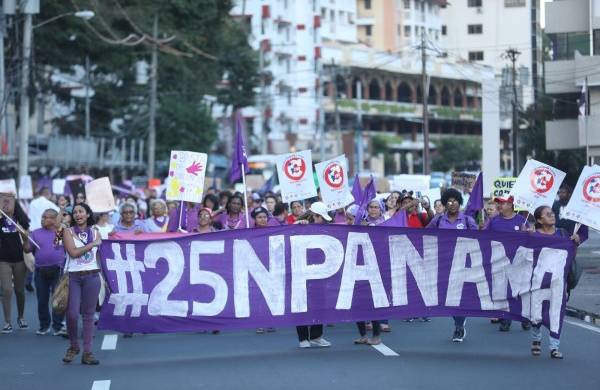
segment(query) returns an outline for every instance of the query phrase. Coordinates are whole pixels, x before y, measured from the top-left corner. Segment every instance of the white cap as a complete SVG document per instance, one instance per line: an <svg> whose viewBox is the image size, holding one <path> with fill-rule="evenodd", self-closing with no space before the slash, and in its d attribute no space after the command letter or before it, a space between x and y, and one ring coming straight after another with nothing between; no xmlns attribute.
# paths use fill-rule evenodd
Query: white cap
<svg viewBox="0 0 600 390"><path fill-rule="evenodd" d="M326 205L322 202L315 202L311 204L310 211L321 216L322 217L327 221L331 221L332 220L327 211L327 209Z"/></svg>

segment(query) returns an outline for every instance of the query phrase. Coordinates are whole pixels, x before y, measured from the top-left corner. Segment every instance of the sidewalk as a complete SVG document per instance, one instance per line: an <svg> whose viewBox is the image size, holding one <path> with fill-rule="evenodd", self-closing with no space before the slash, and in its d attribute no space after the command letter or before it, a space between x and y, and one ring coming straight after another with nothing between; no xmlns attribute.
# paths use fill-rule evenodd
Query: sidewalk
<svg viewBox="0 0 600 390"><path fill-rule="evenodd" d="M590 229L589 239L578 249L577 260L583 269L583 274L576 288L572 291L571 296L567 304L569 315L575 316L600 325L600 233ZM591 318L584 318L587 316Z"/></svg>

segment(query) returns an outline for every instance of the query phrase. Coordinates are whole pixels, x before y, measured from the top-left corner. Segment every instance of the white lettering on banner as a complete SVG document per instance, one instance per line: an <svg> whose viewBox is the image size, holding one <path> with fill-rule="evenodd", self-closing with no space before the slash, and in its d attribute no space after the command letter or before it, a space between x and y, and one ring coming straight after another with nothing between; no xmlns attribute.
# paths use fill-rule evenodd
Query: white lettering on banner
<svg viewBox="0 0 600 390"><path fill-rule="evenodd" d="M344 253L344 248L341 242L334 237L326 235L302 235L300 236L290 236L291 250L291 269L292 275L291 284L291 313L307 312L307 280L327 279L337 273L343 263ZM310 249L319 249L326 255L322 264L307 264L307 251Z"/></svg>
<svg viewBox="0 0 600 390"><path fill-rule="evenodd" d="M550 248L543 248L540 252L536 266L533 273L531 288L531 311L530 318L533 323L538 323L542 321L542 307L544 301L549 301L550 332L558 332L560 327L560 312L564 295L564 269L568 255L566 250ZM541 288L542 282L546 273L552 274L550 288ZM527 300L525 296L522 296L522 301Z"/></svg>
<svg viewBox="0 0 600 390"><path fill-rule="evenodd" d="M200 261L202 254L220 254L224 253L224 240L219 241L192 241L190 247L190 285L204 284L211 287L214 291L214 299L210 302L199 302L193 301L192 306L192 315L197 316L215 316L222 312L227 302L228 294L228 287L226 281L219 274L209 271L201 270Z"/></svg>
<svg viewBox="0 0 600 390"><path fill-rule="evenodd" d="M247 240L234 240L233 246L234 304L237 318L250 316L249 295L249 277L253 278L263 295L272 315L276 316L285 314L285 243L283 235L269 236L269 265L268 270L263 264L250 244Z"/></svg>
<svg viewBox="0 0 600 390"><path fill-rule="evenodd" d="M482 264L482 255L478 240L462 237L458 237L456 243L448 284L448 289L445 302L446 306L459 306L461 301L463 288L465 283L475 283L480 301L482 310L493 310L493 306L489 291L489 287ZM472 262L470 267L466 267L467 255Z"/></svg>
<svg viewBox="0 0 600 390"><path fill-rule="evenodd" d="M518 248L511 263L510 259L506 255L504 246L500 242L492 241L491 246L492 288L492 298L495 310L500 310L509 311L509 305L507 300L508 286L510 286L513 298L530 291L530 284L533 267L533 249L521 247Z"/></svg>
<svg viewBox="0 0 600 390"><path fill-rule="evenodd" d="M419 253L406 235L391 235L389 239L390 264L392 283L392 301L394 306L408 305L407 288L407 268L409 268L415 280L420 293L426 306L438 306L438 287L437 283L438 271L438 246L437 237L433 236L423 236L423 258Z"/></svg>
<svg viewBox="0 0 600 390"><path fill-rule="evenodd" d="M160 259L164 259L167 263L168 267L168 271L165 277L155 286L150 294L148 305L148 314L152 316L167 316L186 317L188 310L188 302L184 300L167 300L170 294L180 281L184 268L184 255L180 246L176 242L169 241L167 242L155 242L148 245L145 250L144 255L144 264L149 268L156 268L157 263Z"/></svg>
<svg viewBox="0 0 600 390"><path fill-rule="evenodd" d="M362 233L350 232L348 235L341 282L340 289L336 306L337 310L346 310L351 308L354 291L356 282L360 280L368 281L371 289L373 304L375 308L388 307L390 306L383 283L373 245L369 237L368 233ZM358 250L361 246L364 260L364 265L357 265Z"/></svg>
<svg viewBox="0 0 600 390"><path fill-rule="evenodd" d="M126 260L121 257L121 246L117 243L112 243L112 250L115 258L106 260L107 269L111 271L115 271L117 278L117 287L118 291L111 294L108 302L115 305L113 314L116 316L125 316L127 306L132 305L131 317L139 317L141 314L141 308L148 304L148 294L143 293L142 279L140 273L146 271L143 262L135 260L135 244L125 244ZM132 282L133 293L129 292L126 273L130 273Z"/></svg>

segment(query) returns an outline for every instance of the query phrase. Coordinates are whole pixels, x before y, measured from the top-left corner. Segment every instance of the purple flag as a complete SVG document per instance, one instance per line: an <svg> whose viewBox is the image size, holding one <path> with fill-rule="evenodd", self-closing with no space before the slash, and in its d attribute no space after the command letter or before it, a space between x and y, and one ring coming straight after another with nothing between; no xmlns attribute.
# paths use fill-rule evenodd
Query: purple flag
<svg viewBox="0 0 600 390"><path fill-rule="evenodd" d="M358 205L361 200L363 191L360 185L360 182L358 174L356 174L354 180L353 186L351 192L351 193L354 199L354 203Z"/></svg>
<svg viewBox="0 0 600 390"><path fill-rule="evenodd" d="M375 198L376 194L376 190L373 176L371 176L371 179L367 185L362 193L362 196L359 205L359 209L356 215L354 224L359 226L366 212L368 204L371 200Z"/></svg>
<svg viewBox="0 0 600 390"><path fill-rule="evenodd" d="M273 174L263 185L258 191L258 193L262 196L266 195L264 194L266 193L273 190L274 186L274 182L275 174Z"/></svg>
<svg viewBox="0 0 600 390"><path fill-rule="evenodd" d="M397 227L408 227L408 225L407 214L405 210L400 209L389 219L378 225L378 226Z"/></svg>
<svg viewBox="0 0 600 390"><path fill-rule="evenodd" d="M468 201L464 211L465 214L474 218L475 218L476 214L484 208L483 189L483 171L478 176L475 182L473 187Z"/></svg>
<svg viewBox="0 0 600 390"><path fill-rule="evenodd" d="M230 172L230 182L232 183L242 178L242 170L241 166L243 163L244 169L244 174L247 174L249 171L246 148L243 137L243 118L239 110L236 114L236 137L232 159L232 162Z"/></svg>
<svg viewBox="0 0 600 390"><path fill-rule="evenodd" d="M292 326L303 324L353 322L365 319L395 319L425 316L474 316L510 319L544 324L555 338L560 334L566 305L565 278L576 250L574 243L564 238L533 233L442 229L422 229L336 225L299 225L233 230L203 234L123 234L103 241L99 250L103 272L110 291L102 306L98 328L128 333L195 332L201 330ZM518 279L507 278L506 273L518 267ZM530 261L520 267L524 256Z"/></svg>

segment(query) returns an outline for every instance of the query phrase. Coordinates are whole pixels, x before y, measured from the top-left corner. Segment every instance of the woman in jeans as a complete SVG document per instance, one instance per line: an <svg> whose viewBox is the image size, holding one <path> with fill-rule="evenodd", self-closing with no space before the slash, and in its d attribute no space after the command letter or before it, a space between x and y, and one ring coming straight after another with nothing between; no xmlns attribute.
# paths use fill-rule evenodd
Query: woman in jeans
<svg viewBox="0 0 600 390"><path fill-rule="evenodd" d="M71 228L64 230L63 242L66 252L65 272L69 272L69 292L67 314L67 328L69 336L70 345L63 359L64 363L70 363L80 351L78 336L78 321L80 312L83 320L83 347L82 364L91 365L96 365L100 363L91 352L95 311L100 289L100 269L97 258L97 247L101 244L102 240L98 231L92 228L94 222L91 209L84 203L74 206L72 214L73 223Z"/></svg>
<svg viewBox="0 0 600 390"><path fill-rule="evenodd" d="M580 237L575 233L571 235L564 229L556 227L556 217L551 207L549 206L540 206L534 211L535 227L535 232L539 234L570 238L578 246L580 242ZM538 324L532 323L531 330L532 339L531 352L533 356L539 356L541 353L541 323ZM560 343L560 339L549 335L549 345L551 358L558 359L563 359L563 355L559 349Z"/></svg>
<svg viewBox="0 0 600 390"><path fill-rule="evenodd" d="M17 304L17 324L20 330L28 329L28 325L24 319L25 299L25 289L26 267L24 262L22 241L27 239L26 235L20 235L19 230L16 226L0 213L0 285L2 292L2 302L5 324L2 329L2 333L12 333L13 329L11 322L11 301L13 289L15 293ZM16 200L14 195L4 193L0 195L0 206L3 212L19 225L24 230L29 229L29 220L27 216Z"/></svg>

